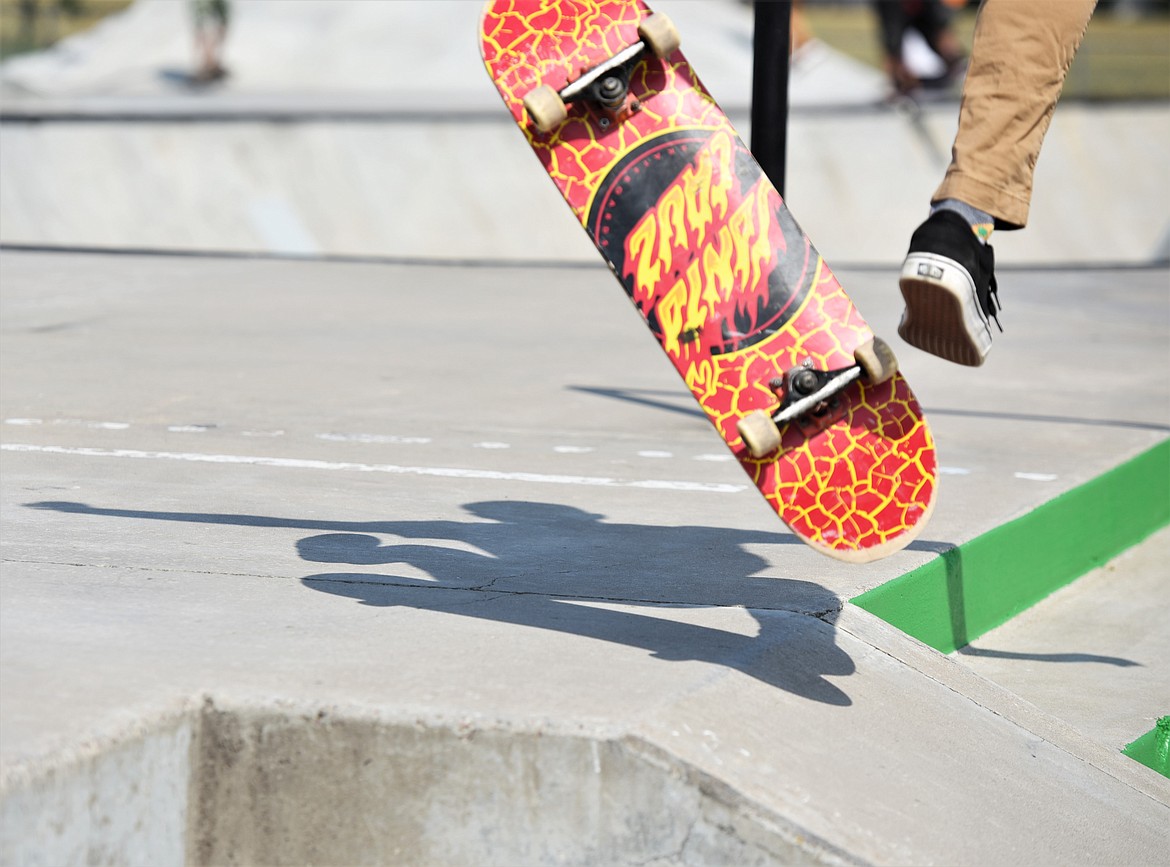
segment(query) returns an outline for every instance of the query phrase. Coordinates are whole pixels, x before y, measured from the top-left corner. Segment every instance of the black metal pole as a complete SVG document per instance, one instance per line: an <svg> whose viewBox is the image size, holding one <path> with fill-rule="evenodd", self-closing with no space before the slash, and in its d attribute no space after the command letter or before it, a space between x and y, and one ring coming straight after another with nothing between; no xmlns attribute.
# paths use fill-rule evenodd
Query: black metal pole
<svg viewBox="0 0 1170 867"><path fill-rule="evenodd" d="M753 82L751 120L751 151L779 193L784 196L788 110L788 93L792 4L791 0L756 0L754 10L753 63Z"/></svg>

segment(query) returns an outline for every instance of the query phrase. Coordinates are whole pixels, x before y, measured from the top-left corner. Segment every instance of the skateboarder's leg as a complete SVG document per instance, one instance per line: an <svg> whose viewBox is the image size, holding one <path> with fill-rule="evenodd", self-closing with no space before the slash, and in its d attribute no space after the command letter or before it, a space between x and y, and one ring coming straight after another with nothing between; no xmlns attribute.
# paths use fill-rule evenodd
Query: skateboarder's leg
<svg viewBox="0 0 1170 867"><path fill-rule="evenodd" d="M994 216L998 228L1021 228L1027 221L1035 166L1070 64L1084 35L1097 0L984 0L977 19L974 43L963 90L958 131L954 143L951 165L932 200L958 199Z"/></svg>
<svg viewBox="0 0 1170 867"><path fill-rule="evenodd" d="M944 179L933 198L931 217L914 232L899 282L907 305L898 332L910 344L958 364L981 365L992 346L991 320L997 321L998 299L992 250L986 242L993 228L1020 229L1027 223L1035 165L1065 78L1097 0L984 0L979 13L951 162Z"/></svg>

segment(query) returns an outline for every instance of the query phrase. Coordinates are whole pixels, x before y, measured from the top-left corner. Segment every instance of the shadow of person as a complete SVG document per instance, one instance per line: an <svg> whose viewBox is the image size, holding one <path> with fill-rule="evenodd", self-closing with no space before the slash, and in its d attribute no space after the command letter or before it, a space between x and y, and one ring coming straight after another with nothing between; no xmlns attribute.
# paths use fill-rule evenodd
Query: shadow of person
<svg viewBox="0 0 1170 867"><path fill-rule="evenodd" d="M249 515L98 508L75 502L37 502L25 507L87 516L316 531L295 543L303 561L379 569L322 572L301 578L304 587L372 606L429 610L559 632L641 649L663 661L700 661L730 668L809 700L842 707L852 704L846 693L826 678L850 676L856 670L852 659L836 644L834 627L816 615L839 610L842 600L817 583L758 574L775 565L752 548L797 544L784 534L690 525L666 526L606 521L605 516L565 505L522 501L492 501L467 504L465 520L339 521ZM758 626L754 635L696 623L695 609L742 608Z"/></svg>
<svg viewBox="0 0 1170 867"><path fill-rule="evenodd" d="M513 501L471 503L464 508L478 520L383 523L379 531L406 541L386 541L366 533L328 533L300 539L297 551L305 561L363 566L407 566L430 577L344 572L315 574L302 579L305 586L372 606L425 609L555 631L640 648L659 660L707 662L733 668L771 685L812 700L839 706L852 704L846 693L825 678L853 674L853 661L836 645L834 628L811 614L838 609L841 601L824 588L810 582L752 577L770 564L744 547L748 543L776 543L776 535L697 526L656 526L605 522L604 516L563 505ZM668 618L668 608L730 606L744 608L758 624L757 634L750 635ZM491 593L483 603L468 606L466 596L445 591L470 590Z"/></svg>

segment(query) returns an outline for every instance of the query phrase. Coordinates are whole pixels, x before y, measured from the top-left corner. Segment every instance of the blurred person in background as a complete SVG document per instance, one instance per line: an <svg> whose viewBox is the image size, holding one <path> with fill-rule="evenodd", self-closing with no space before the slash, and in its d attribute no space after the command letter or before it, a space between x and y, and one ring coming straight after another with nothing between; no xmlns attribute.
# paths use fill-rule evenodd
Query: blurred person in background
<svg viewBox="0 0 1170 867"><path fill-rule="evenodd" d="M879 24L879 37L883 55L883 67L895 92L906 96L922 88L937 89L948 87L962 78L967 56L953 29L953 11L965 5L966 0L870 0ZM906 37L912 31L916 31L941 63L941 72L936 76L923 79L906 57Z"/></svg>
<svg viewBox="0 0 1170 867"><path fill-rule="evenodd" d="M228 0L191 0L195 34L197 61L197 67L191 79L197 83L209 83L225 77L228 73L222 62L223 46L226 40L230 15Z"/></svg>

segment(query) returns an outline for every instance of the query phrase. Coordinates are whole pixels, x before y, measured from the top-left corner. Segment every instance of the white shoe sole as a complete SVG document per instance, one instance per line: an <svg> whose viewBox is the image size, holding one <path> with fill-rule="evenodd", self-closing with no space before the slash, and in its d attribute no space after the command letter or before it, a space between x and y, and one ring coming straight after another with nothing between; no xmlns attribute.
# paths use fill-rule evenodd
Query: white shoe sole
<svg viewBox="0 0 1170 867"><path fill-rule="evenodd" d="M988 319L979 304L974 283L967 270L953 260L936 254L916 252L908 255L902 268L899 283L906 305L898 330L899 335L910 344L922 350L955 363L968 366L981 366L991 348L992 338Z"/></svg>

